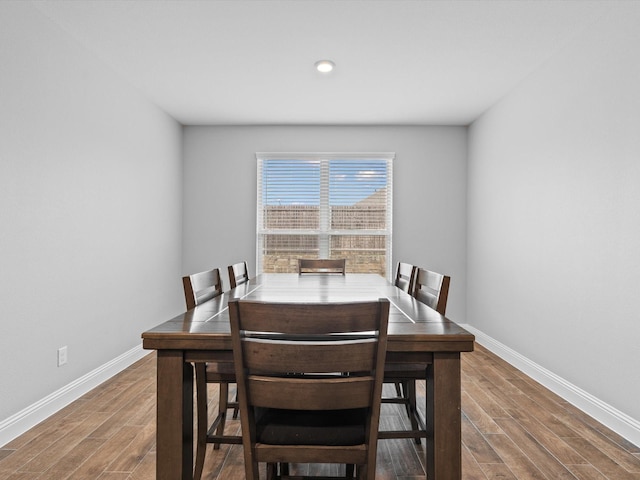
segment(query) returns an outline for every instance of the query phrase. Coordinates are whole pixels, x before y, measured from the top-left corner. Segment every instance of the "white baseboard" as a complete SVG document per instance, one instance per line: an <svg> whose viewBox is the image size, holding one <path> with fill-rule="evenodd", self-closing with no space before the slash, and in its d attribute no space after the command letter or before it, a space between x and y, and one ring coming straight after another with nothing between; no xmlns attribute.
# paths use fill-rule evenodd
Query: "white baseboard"
<svg viewBox="0 0 640 480"><path fill-rule="evenodd" d="M640 445L640 422L634 419L567 381L482 332L467 324L460 325L476 336L477 342L538 382L626 439L636 445ZM0 446L3 446L83 395L148 354L141 346L137 346L19 412L0 422Z"/></svg>
<svg viewBox="0 0 640 480"><path fill-rule="evenodd" d="M467 324L460 325L475 336L478 343L532 378L573 405L586 413L633 444L640 445L640 422L636 420L562 378L480 331Z"/></svg>
<svg viewBox="0 0 640 480"><path fill-rule="evenodd" d="M145 356L151 352L142 349L141 345L130 350L54 392L28 407L4 420L0 421L0 446L3 446L61 409Z"/></svg>

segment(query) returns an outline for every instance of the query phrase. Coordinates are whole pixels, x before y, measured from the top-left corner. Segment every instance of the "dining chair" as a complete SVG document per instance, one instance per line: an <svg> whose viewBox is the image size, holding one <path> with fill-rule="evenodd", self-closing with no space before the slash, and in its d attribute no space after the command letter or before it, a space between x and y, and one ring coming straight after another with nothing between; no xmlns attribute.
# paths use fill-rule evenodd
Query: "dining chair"
<svg viewBox="0 0 640 480"><path fill-rule="evenodd" d="M385 371L384 382L396 385L397 397L383 398L383 403L397 403L405 405L411 426L410 430L386 431L379 434L380 438L414 438L419 445L421 438L426 438L426 426L424 420L420 415L417 408L416 393L416 380L426 380L426 374L427 364L390 364L386 366ZM445 315L450 282L451 277L420 268L415 268L413 286L411 292L415 298L435 310L442 315Z"/></svg>
<svg viewBox="0 0 640 480"><path fill-rule="evenodd" d="M230 288L232 289L241 284L248 282L249 278L248 270L247 265L245 261L228 266L228 272L230 284Z"/></svg>
<svg viewBox="0 0 640 480"><path fill-rule="evenodd" d="M402 290L407 293L413 294L413 285L417 268L416 266L407 263L399 262L398 265L395 278L394 285Z"/></svg>
<svg viewBox="0 0 640 480"><path fill-rule="evenodd" d="M226 362L195 362L196 382L196 400L197 424L196 455L194 473L194 479L199 480L202 474L207 443L214 443L214 449L219 449L220 443L240 443L240 438L228 437L224 436L227 409L234 409L234 419L238 413L238 402L228 402L229 385L236 382L234 365L232 361ZM188 310L216 297L223 293L219 268L209 270L182 277L186 304ZM218 412L213 422L208 426L208 411L207 384L218 384L219 390Z"/></svg>
<svg viewBox="0 0 640 480"><path fill-rule="evenodd" d="M413 294L413 284L417 268L416 266L403 262L399 262L397 267L394 285L401 290L411 295ZM384 383L393 383L395 388L396 396L394 397L383 397L383 403L405 403L399 399L404 399L402 383L398 382L392 382L390 378L395 376L394 367L386 366Z"/></svg>
<svg viewBox="0 0 640 480"><path fill-rule="evenodd" d="M346 259L298 259L298 272L300 275L306 273L335 273L345 275Z"/></svg>
<svg viewBox="0 0 640 480"><path fill-rule="evenodd" d="M268 479L280 478L290 464L333 463L355 466L355 472L361 480L374 480L382 382L386 350L389 303L387 299L365 302L343 303L269 303L233 299L229 304L231 332L238 385L243 440L246 480L258 480L258 463L266 463Z"/></svg>
<svg viewBox="0 0 640 480"><path fill-rule="evenodd" d="M215 298L223 293L220 275L218 268L182 277L187 311L202 303L208 300Z"/></svg>
<svg viewBox="0 0 640 480"><path fill-rule="evenodd" d="M450 283L450 277L439 273L419 268L416 273L413 292L413 296L418 300L439 312L440 314L445 315Z"/></svg>

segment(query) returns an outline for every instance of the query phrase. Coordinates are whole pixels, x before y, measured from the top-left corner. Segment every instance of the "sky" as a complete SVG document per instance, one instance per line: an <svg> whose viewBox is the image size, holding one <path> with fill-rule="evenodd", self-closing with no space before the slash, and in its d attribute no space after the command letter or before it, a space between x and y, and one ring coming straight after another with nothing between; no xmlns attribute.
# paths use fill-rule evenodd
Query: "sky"
<svg viewBox="0 0 640 480"><path fill-rule="evenodd" d="M321 197L321 178L325 170L329 180L328 198L330 205L352 205L369 196L379 189L386 186L387 178L387 164L386 160L351 159L347 160L333 159L329 160L283 160L269 159L263 161L262 175L263 195L263 205L319 205Z"/></svg>

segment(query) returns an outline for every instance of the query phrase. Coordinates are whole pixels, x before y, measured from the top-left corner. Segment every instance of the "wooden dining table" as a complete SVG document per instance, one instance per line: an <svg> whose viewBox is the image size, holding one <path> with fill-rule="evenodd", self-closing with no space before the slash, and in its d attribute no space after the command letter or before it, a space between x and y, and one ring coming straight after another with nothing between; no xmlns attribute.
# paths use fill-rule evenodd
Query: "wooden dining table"
<svg viewBox="0 0 640 480"><path fill-rule="evenodd" d="M425 375L427 383L425 405L427 431L426 446L426 479L431 480L461 480L461 394L460 353L473 351L475 337L452 321L418 301L377 274L307 274L261 274L247 282L143 333L143 348L157 350L157 412L156 479L161 480L191 479L193 470L193 366L194 362L232 360L232 348L227 304L230 299L246 299L269 302L336 303L387 298L390 304L386 363L427 364Z"/></svg>

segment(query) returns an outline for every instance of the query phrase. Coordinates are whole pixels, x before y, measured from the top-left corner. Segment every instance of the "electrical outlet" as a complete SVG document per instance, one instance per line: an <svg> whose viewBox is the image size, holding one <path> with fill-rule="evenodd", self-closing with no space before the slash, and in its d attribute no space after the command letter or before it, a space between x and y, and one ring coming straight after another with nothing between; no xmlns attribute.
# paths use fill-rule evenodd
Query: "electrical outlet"
<svg viewBox="0 0 640 480"><path fill-rule="evenodd" d="M67 363L67 346L62 346L64 347L59 348L57 352L58 353L57 358L58 362L57 360L58 367L59 367Z"/></svg>

